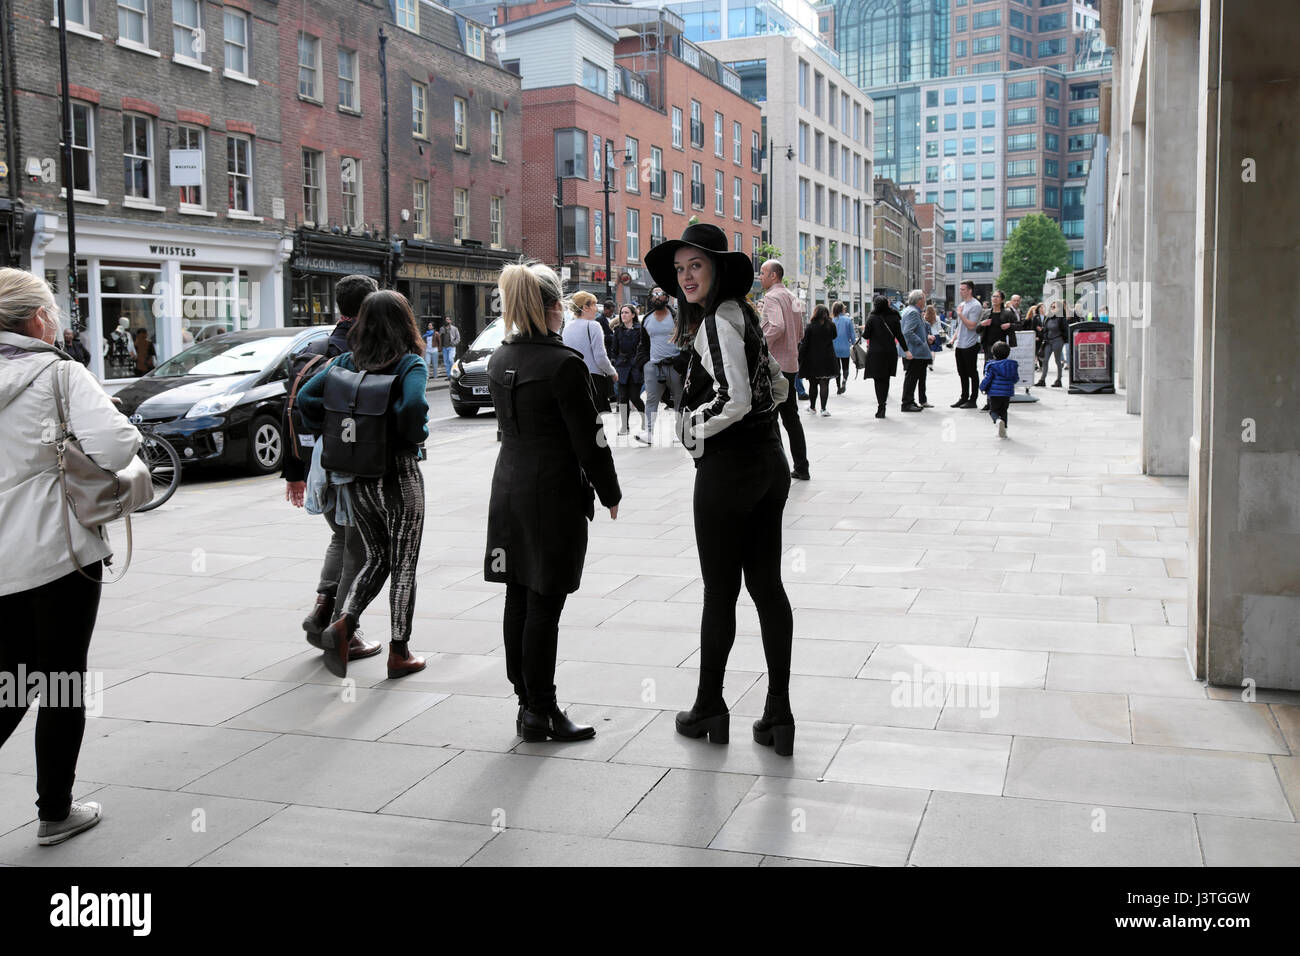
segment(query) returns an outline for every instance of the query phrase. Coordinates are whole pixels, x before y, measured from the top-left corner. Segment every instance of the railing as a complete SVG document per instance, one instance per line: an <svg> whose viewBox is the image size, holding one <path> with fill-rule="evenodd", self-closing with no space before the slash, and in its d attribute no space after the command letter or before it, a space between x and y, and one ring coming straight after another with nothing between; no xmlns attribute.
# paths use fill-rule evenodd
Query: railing
<svg viewBox="0 0 1300 956"><path fill-rule="evenodd" d="M761 201L751 201L751 218L753 222L760 222L766 214L765 204Z"/></svg>
<svg viewBox="0 0 1300 956"><path fill-rule="evenodd" d="M703 182L691 181L691 203L694 208L703 208L705 204L705 188Z"/></svg>
<svg viewBox="0 0 1300 956"><path fill-rule="evenodd" d="M690 137L692 146L699 148L703 148L704 138L704 126L702 121L692 119L690 122Z"/></svg>
<svg viewBox="0 0 1300 956"><path fill-rule="evenodd" d="M751 147L751 167L753 171L761 171L761 166L763 155L763 149L756 147Z"/></svg>
<svg viewBox="0 0 1300 956"><path fill-rule="evenodd" d="M661 169L659 170L652 170L650 180L650 193L652 197L661 199L664 197L666 188L666 172Z"/></svg>

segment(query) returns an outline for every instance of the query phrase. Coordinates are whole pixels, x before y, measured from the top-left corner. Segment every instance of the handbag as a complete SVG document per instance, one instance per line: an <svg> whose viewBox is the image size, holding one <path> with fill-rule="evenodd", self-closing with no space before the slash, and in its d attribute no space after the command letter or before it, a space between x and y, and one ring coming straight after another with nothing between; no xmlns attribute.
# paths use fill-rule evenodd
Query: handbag
<svg viewBox="0 0 1300 956"><path fill-rule="evenodd" d="M152 501L154 490L147 465L136 455L123 470L115 472L101 467L83 451L77 438L70 430L70 410L58 373L61 363L56 361L51 375L60 433L54 444L63 501L62 515L67 549L78 572L89 579L96 580L82 570L73 546L68 515L70 510L82 526L94 529L121 517L126 521L127 557L120 573L103 579L110 582L120 580L129 567L132 553L132 536L130 514Z"/></svg>
<svg viewBox="0 0 1300 956"><path fill-rule="evenodd" d="M867 351L862 344L863 340L859 339L851 348L851 355L855 368L861 370L866 368L867 364Z"/></svg>

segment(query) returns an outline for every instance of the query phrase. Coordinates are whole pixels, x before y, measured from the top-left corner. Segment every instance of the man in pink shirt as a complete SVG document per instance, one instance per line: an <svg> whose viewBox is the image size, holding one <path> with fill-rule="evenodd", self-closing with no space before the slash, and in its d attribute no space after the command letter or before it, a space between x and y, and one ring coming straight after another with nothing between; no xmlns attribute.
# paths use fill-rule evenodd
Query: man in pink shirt
<svg viewBox="0 0 1300 956"><path fill-rule="evenodd" d="M764 292L761 302L762 327L771 353L777 360L789 384L787 399L780 407L780 416L788 435L794 468L790 474L796 479L809 480L810 476L805 438L798 410L795 381L799 365L798 347L803 335L803 325L793 297L783 284L784 268L779 260L764 261L759 272L760 283Z"/></svg>

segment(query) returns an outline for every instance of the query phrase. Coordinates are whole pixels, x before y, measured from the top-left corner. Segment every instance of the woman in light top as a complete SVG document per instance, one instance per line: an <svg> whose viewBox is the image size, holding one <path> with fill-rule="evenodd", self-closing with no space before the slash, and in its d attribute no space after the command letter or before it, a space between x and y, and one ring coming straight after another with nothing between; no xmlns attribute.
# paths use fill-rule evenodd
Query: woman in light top
<svg viewBox="0 0 1300 956"><path fill-rule="evenodd" d="M573 319L562 332L563 343L581 354L591 376L596 410L601 413L612 411L609 398L619 374L608 357L604 330L597 320L597 300L590 292L580 291L571 296Z"/></svg>

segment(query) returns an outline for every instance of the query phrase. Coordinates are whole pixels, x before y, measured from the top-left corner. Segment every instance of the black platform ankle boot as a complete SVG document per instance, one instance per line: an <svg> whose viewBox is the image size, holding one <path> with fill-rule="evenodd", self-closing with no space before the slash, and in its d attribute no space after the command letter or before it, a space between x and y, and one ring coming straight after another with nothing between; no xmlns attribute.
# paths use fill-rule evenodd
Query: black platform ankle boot
<svg viewBox="0 0 1300 956"><path fill-rule="evenodd" d="M774 746L776 754L783 756L792 756L795 733L795 724L790 708L789 697L767 694L763 717L753 723L753 735L755 742L765 746Z"/></svg>
<svg viewBox="0 0 1300 956"><path fill-rule="evenodd" d="M567 742L583 740L595 737L595 727L576 724L560 709L555 701L551 701L543 706L528 705L523 711L520 723L520 734L525 742L544 742L549 739L559 742Z"/></svg>
<svg viewBox="0 0 1300 956"><path fill-rule="evenodd" d="M707 736L711 743L726 745L729 741L729 710L724 700L720 697L710 701L703 700L698 696L690 711L678 712L675 721L677 733L695 739Z"/></svg>

